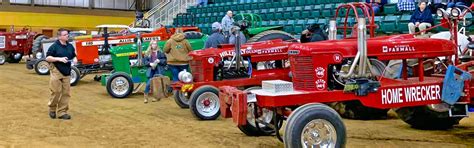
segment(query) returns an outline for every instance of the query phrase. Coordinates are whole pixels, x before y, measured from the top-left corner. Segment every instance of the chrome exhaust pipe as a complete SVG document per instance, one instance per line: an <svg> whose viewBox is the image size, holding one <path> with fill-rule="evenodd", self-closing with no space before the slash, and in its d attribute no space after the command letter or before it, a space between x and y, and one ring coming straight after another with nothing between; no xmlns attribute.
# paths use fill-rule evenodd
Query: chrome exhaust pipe
<svg viewBox="0 0 474 148"><path fill-rule="evenodd" d="M365 18L358 18L358 29L357 27L358 32L358 36L357 40L358 42L358 51L360 54L359 63L359 67L358 76L361 77L366 77L366 73L368 62L367 52L367 48L366 23Z"/></svg>
<svg viewBox="0 0 474 148"><path fill-rule="evenodd" d="M330 20L329 25L329 30L328 39L331 40L336 40L337 32L336 20Z"/></svg>

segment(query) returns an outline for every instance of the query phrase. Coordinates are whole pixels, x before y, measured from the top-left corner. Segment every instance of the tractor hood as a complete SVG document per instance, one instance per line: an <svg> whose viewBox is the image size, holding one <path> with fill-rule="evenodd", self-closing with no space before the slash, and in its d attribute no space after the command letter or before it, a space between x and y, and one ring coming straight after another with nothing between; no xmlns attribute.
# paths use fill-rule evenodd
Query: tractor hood
<svg viewBox="0 0 474 148"><path fill-rule="evenodd" d="M273 40L258 42L243 44L241 48L241 52L242 56L252 55L253 56L257 56L263 54L287 54L288 49L289 45L294 44L291 42L287 42L280 39L275 39L277 40ZM197 58L208 57L227 57L232 56L235 54L234 50L234 45L231 45L227 44L225 45L221 45L220 44L221 48L210 48L203 50L198 50L194 51L189 54L191 56L195 59Z"/></svg>
<svg viewBox="0 0 474 148"><path fill-rule="evenodd" d="M436 57L441 56L447 56L455 54L456 46L452 41L442 39L422 38L414 38L413 35L406 34L402 35L387 36L372 38L367 40L367 52L369 57L376 57L380 60L402 59ZM336 40L332 40L317 42L292 45L289 49L291 55L304 56L310 56L311 54L322 53L335 53L340 55L345 58L355 57L358 51L357 44L357 38L350 38L352 39Z"/></svg>

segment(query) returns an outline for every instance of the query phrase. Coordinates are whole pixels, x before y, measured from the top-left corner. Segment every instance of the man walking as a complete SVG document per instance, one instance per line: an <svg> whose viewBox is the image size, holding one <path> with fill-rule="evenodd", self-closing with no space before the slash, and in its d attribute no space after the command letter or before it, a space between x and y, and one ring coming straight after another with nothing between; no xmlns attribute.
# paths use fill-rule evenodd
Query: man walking
<svg viewBox="0 0 474 148"><path fill-rule="evenodd" d="M59 119L70 120L71 116L67 114L69 101L70 97L70 84L71 62L72 59L75 64L78 59L75 59L76 55L74 47L68 43L69 34L68 30L60 28L57 33L59 39L54 42L48 50L46 59L50 64L50 86L51 96L48 104L49 108L49 116L53 119L55 119L57 114Z"/></svg>

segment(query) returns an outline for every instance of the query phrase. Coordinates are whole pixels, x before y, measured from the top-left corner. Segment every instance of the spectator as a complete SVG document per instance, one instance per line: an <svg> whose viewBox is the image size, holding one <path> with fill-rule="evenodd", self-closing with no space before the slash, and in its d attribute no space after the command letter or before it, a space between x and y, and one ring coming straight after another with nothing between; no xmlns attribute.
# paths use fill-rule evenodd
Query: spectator
<svg viewBox="0 0 474 148"><path fill-rule="evenodd" d="M212 32L213 32L209 37L205 44L205 48L218 48L216 47L220 44L225 44L225 38L222 33L222 27L220 23L216 22L215 21L212 25Z"/></svg>
<svg viewBox="0 0 474 148"><path fill-rule="evenodd" d="M226 40L228 39L231 33L231 29L234 23L233 14L234 13L230 10L228 11L227 12L227 13L222 19L221 23L222 27L222 31Z"/></svg>
<svg viewBox="0 0 474 148"><path fill-rule="evenodd" d="M172 38L168 40L165 44L164 49L163 49L166 54L167 61L168 65L169 66L172 73L172 78L174 83L175 82L179 80L178 77L179 72L184 71L182 70L188 69L189 65L189 63L188 63L191 59L191 57L187 54L192 51L192 48L190 44L185 38L185 36L181 29L177 29L175 34L170 37Z"/></svg>
<svg viewBox="0 0 474 148"><path fill-rule="evenodd" d="M450 0L452 1L447 4L447 8L457 7L461 9L461 10L464 9L464 6L470 7L472 3L470 0Z"/></svg>
<svg viewBox="0 0 474 148"><path fill-rule="evenodd" d="M416 9L414 0L399 0L397 4L398 10L402 12L411 12L415 10Z"/></svg>
<svg viewBox="0 0 474 148"><path fill-rule="evenodd" d="M146 76L148 77L148 81L146 82L146 86L144 92L144 103L148 103L148 96L151 88L150 84L152 80L152 78L156 75L163 75L164 71L164 67L166 66L166 56L160 50L157 44L157 40L151 40L150 43L145 55L144 60L145 65L148 67L147 70ZM154 102L158 101L155 97L154 99L153 97L152 102Z"/></svg>
<svg viewBox="0 0 474 148"><path fill-rule="evenodd" d="M239 27L236 26L232 27L231 32L232 30L231 36L229 38L229 44L235 44L236 42L236 36L237 38L236 33L238 28ZM239 31L240 43L241 44L245 44L247 40L245 36L242 31L239 30L238 33Z"/></svg>
<svg viewBox="0 0 474 148"><path fill-rule="evenodd" d="M324 33L322 29L321 29L319 24L313 24L309 26L308 26L306 30L303 31L301 36L300 41L302 43L310 42L314 42L326 40L328 39L327 35Z"/></svg>
<svg viewBox="0 0 474 148"><path fill-rule="evenodd" d="M366 3L370 3L372 7L374 13L376 14L380 12L383 7L383 4L384 6L387 2L387 0L365 0Z"/></svg>
<svg viewBox="0 0 474 148"><path fill-rule="evenodd" d="M420 31L424 30L427 28L431 27L433 23L433 20L432 15L430 9L426 9L426 2L420 2L419 4L419 8L415 10L415 11L411 17L410 19L410 23L408 24L409 32L410 34L414 34L416 28L419 28ZM425 33L423 32L420 34L422 35Z"/></svg>

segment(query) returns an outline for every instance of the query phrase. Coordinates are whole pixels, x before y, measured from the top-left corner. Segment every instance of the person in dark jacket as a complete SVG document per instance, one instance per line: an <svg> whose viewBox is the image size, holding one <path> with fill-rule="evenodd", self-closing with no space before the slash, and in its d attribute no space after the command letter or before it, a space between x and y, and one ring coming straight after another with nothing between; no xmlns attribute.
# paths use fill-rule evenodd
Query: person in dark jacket
<svg viewBox="0 0 474 148"><path fill-rule="evenodd" d="M225 38L223 34L222 33L222 27L220 23L216 22L215 21L212 25L212 30L213 32L209 37L205 44L205 48L217 48L217 46L221 44L225 44Z"/></svg>
<svg viewBox="0 0 474 148"><path fill-rule="evenodd" d="M410 23L408 24L409 32L410 34L414 34L416 28L419 28L420 31L424 30L427 28L431 27L433 23L433 20L432 15L430 9L426 9L427 4L425 3L427 2L420 2L419 4L419 8L415 10L415 11L411 17L410 19ZM422 35L425 33L423 32L420 34Z"/></svg>
<svg viewBox="0 0 474 148"><path fill-rule="evenodd" d="M323 29L321 29L319 24L313 24L309 26L308 25L307 29L302 32L302 34L300 38L300 42L303 43L310 42L314 42L326 40L328 39L327 35L324 33Z"/></svg>
<svg viewBox="0 0 474 148"><path fill-rule="evenodd" d="M49 108L49 114L50 118L55 119L57 113L59 119L68 120L72 118L67 112L69 108L70 91L71 67L72 63L77 63L76 53L74 47L68 42L69 36L69 31L61 28L57 31L58 40L51 45L47 52L46 56L46 61L50 63L50 73L51 77L49 83L51 94L50 99L48 104Z"/></svg>
<svg viewBox="0 0 474 148"><path fill-rule="evenodd" d="M148 67L146 74L147 78L148 76L148 81L147 81L144 93L144 103L148 103L148 97L150 90L151 80L154 76L159 75L163 75L164 71L165 71L164 67L166 66L167 60L166 55L162 52L160 50L157 44L157 40L151 40L150 43L145 55L144 60L145 65ZM152 102L158 101L154 98L153 97Z"/></svg>

